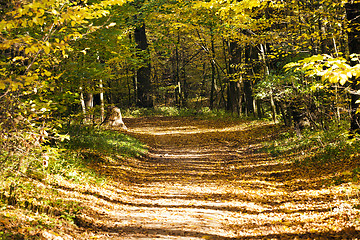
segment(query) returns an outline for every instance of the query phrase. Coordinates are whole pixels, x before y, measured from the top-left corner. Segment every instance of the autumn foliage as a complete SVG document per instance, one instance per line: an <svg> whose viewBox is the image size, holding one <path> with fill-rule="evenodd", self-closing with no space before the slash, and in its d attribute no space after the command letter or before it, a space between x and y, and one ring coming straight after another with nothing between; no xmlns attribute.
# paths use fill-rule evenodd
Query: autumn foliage
<svg viewBox="0 0 360 240"><path fill-rule="evenodd" d="M211 239L248 238L308 238L345 237L358 234L358 206L357 199L360 105L360 30L360 1L320 0L309 1L211 0L204 1L192 0L84 0L80 1L58 0L9 0L0 2L0 239L34 237L54 238L57 231L50 232L52 226L72 239L57 221L76 226L76 238L101 237L90 229L101 229L105 235L112 231L138 234L163 235ZM157 226L143 231L134 225L110 226L101 221L111 221L109 216L103 218L99 212L81 211L80 198L90 202L92 197L105 201L101 209L112 214L117 208L132 211L123 206L166 209L164 194L174 194L176 201L168 206L196 205L196 211L221 210L220 217L226 227L215 224L208 212L198 216L223 233L210 230L204 235L205 228L188 226L176 230L163 225L158 211L152 220L140 218L147 223L161 222ZM321 205L321 210L313 208L317 215L310 214L311 200L300 203L302 194ZM200 194L199 186L192 185L194 179L214 186L206 189L208 195ZM236 209L247 218L242 223L235 220ZM113 131L114 124L128 130L126 135ZM195 190L181 192L182 180ZM150 204L152 190L161 203ZM138 195L126 195L127 188L138 189ZM116 109L113 115L106 116L106 109ZM167 185L164 193L158 188L158 183ZM44 213L49 219L35 217L36 213ZM229 213L233 218L226 223L224 216ZM188 216L183 211L175 211L175 215ZM150 183L142 189L139 185L142 181ZM266 229L267 235L260 235L261 229ZM314 168L321 173L318 180ZM247 199L243 191L251 191ZM167 186L169 178L175 185ZM302 220L292 222L296 215ZM331 207L325 207L322 203L330 203ZM23 221L28 228L20 228ZM12 231L1 231L9 226ZM311 223L305 220L309 213ZM64 193L67 198L56 197ZM327 219L333 224L324 224ZM146 147L135 139L143 141Z"/></svg>

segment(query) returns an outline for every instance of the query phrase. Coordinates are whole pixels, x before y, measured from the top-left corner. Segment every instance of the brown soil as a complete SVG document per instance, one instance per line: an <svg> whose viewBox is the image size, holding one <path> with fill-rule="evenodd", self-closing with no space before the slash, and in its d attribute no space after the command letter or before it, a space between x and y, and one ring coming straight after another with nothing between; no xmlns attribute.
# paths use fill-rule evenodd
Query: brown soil
<svg viewBox="0 0 360 240"><path fill-rule="evenodd" d="M309 239L355 239L360 238L358 187L351 183L334 186L323 186L325 180L332 174L331 170L321 169L317 172L303 168L295 168L289 158L276 159L258 150L262 142L272 140L282 129L278 126L264 122L202 120L193 118L154 118L124 119L129 134L148 144L150 150L148 156L141 159L119 159L119 162L99 162L94 168L112 179L111 184L96 188L79 189L75 186L64 186L61 190L66 198L81 202L86 207L76 219L77 229L68 233L79 239Z"/></svg>

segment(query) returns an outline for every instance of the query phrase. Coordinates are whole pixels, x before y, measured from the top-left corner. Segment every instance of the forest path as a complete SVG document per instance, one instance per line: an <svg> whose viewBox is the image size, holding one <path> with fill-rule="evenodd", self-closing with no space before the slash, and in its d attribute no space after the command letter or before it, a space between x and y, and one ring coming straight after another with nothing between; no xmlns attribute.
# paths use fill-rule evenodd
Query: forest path
<svg viewBox="0 0 360 240"><path fill-rule="evenodd" d="M280 130L279 126L264 122L204 120L193 118L180 118L155 117L151 118L126 119L129 134L148 144L150 151L148 156L142 159L133 159L126 162L102 165L100 170L112 178L113 184L105 189L86 191L82 193L83 204L89 206L77 220L77 224L85 231L80 234L85 239L93 238L98 239L234 239L349 239L360 235L357 226L359 226L359 211L352 206L358 201L358 197L344 187L321 187L321 178L312 177L305 173L299 173L287 159L280 160L272 158L265 153L257 151L262 141L274 139Z"/></svg>

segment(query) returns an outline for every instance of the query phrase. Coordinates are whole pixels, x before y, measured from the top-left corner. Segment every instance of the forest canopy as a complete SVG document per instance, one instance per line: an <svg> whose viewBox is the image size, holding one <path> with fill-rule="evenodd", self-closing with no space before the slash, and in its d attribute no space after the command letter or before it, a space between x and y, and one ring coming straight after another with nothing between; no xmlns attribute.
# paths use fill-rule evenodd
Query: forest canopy
<svg viewBox="0 0 360 240"><path fill-rule="evenodd" d="M0 100L1 104L0 115L1 144L8 153L17 152L11 145L36 144L51 133L56 140L64 137L58 131L64 123L88 123L99 124L104 118L106 106L116 106L122 109L171 107L182 109L195 109L198 113L206 109L217 110L222 109L237 116L270 119L293 127L300 137L302 128L308 126L314 129L326 129L329 123L345 121L350 123L349 132L355 135L359 129L359 80L360 74L359 1L309 1L303 0L291 1L231 0L227 1L211 0L206 1L184 0L167 1L159 0L92 0L76 1L60 0L26 1L8 0L1 3L0 40Z"/></svg>

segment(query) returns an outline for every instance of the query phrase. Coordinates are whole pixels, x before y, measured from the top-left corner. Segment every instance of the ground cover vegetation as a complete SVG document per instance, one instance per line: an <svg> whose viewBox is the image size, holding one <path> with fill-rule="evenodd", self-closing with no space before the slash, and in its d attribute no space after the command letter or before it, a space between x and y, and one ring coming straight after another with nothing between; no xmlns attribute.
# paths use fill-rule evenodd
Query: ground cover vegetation
<svg viewBox="0 0 360 240"><path fill-rule="evenodd" d="M179 116L196 121L187 125L193 135L204 129L205 141L212 141L225 149L226 142L235 147L237 139L225 125L237 121L246 121L250 128L262 121L272 122L277 126L268 131L272 138L261 138L262 131L246 132L240 127L233 131L246 139L250 152L244 151L250 159L265 153L273 162L291 159L292 173L296 170L311 178L321 169L323 179L310 187L323 186L341 191L340 185L350 183L352 196L348 200L354 211L359 207L355 197L358 190L356 184L359 180L360 83L360 2L355 0L344 1L316 0L269 1L253 0L230 1L162 0L86 0L82 1L50 0L36 1L4 0L0 5L0 239L56 238L60 231L63 238L71 238L71 224L86 228L87 219L77 217L90 209L70 197L62 198L62 194L69 189L93 196L106 198L97 191L103 187L114 192L114 183L137 181L130 173L157 170L143 159L149 148L154 152L156 148L153 137L163 134L178 133L182 128L177 125L163 131L157 126L141 117L167 116L170 122ZM156 135L129 130L127 134L112 131L101 126L108 106L119 106L130 125L140 128L133 121L137 119L146 126L153 127ZM286 174L271 172L269 177L290 182L300 174L294 174L292 178ZM226 168L230 175L239 177L240 165L233 164L231 168ZM341 224L344 236L359 230L354 224L349 228ZM188 232L180 232L183 236L201 237L201 233L192 235ZM207 128L201 128L197 121L205 121ZM164 139L174 145L182 140ZM223 236L214 234L204 236L210 239ZM261 144L255 149L250 148L252 144ZM146 146L135 139L140 139L150 146ZM208 169L217 169L215 162ZM229 156L220 161L230 162ZM216 136L210 133L216 128ZM229 175L224 173L223 180Z"/></svg>

